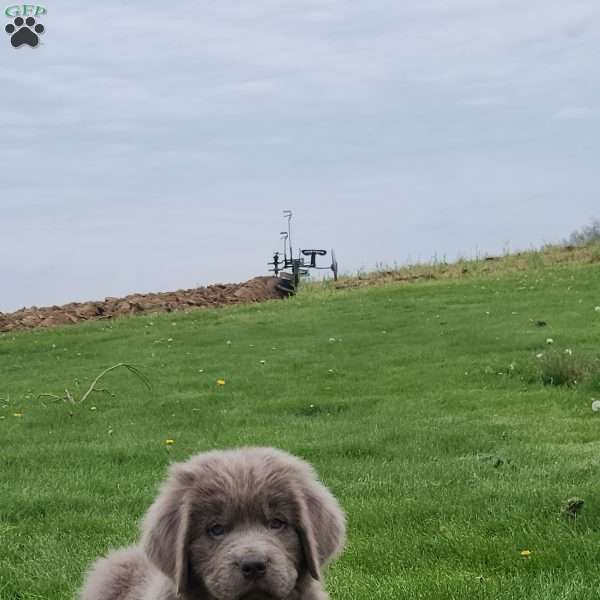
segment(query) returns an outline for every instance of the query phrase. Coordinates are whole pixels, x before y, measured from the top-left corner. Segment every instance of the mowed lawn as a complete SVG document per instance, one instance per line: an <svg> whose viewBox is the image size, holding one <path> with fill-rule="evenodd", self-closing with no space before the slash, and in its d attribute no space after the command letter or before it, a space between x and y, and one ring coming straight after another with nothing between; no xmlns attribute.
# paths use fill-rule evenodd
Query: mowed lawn
<svg viewBox="0 0 600 600"><path fill-rule="evenodd" d="M590 410L593 397L600 398L597 377L568 388L541 384L537 374L540 352L572 350L574 356L600 354L600 265L588 264L545 267L533 261L528 271L403 285L395 284L343 290L308 288L294 299L257 305L100 322L43 331L0 335L0 599L70 599L81 584L85 569L98 554L136 541L139 520L152 500L168 464L207 449L246 445L276 445L310 460L347 510L350 534L345 554L328 570L327 581L332 600L418 599L597 600L600 594L600 414ZM120 361L135 365L152 382L152 393L126 368L110 372L98 385L112 393L95 393L77 405L37 395L70 393L78 399L101 371ZM586 501L578 517L570 518L562 509L571 496Z"/></svg>

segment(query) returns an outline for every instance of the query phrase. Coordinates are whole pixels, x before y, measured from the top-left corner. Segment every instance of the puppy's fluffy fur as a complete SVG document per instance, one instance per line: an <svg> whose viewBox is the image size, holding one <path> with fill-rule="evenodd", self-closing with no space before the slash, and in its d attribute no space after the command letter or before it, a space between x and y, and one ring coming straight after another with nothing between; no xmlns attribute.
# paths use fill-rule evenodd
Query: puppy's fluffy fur
<svg viewBox="0 0 600 600"><path fill-rule="evenodd" d="M328 600L321 583L321 568L342 550L345 536L344 515L337 501L318 480L311 466L290 454L270 448L246 448L237 450L215 451L197 455L185 462L172 466L158 496L143 519L141 545L112 553L92 567L80 596L83 600Z"/></svg>

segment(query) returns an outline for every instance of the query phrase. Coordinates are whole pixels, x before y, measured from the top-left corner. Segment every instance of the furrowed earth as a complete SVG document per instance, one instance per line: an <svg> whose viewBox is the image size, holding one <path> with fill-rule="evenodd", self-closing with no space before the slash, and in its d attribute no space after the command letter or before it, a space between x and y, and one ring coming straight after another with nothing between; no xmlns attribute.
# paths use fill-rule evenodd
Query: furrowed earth
<svg viewBox="0 0 600 600"><path fill-rule="evenodd" d="M271 277L256 277L246 282L237 284L219 284L196 288L179 290L174 292L139 294L132 294L122 298L107 297L102 301L75 302L60 306L36 307L24 308L11 313L0 313L0 332L49 327L79 323L83 321L112 319L123 315L153 314L198 308L213 308L221 306L281 298L286 295L277 289L275 279Z"/></svg>

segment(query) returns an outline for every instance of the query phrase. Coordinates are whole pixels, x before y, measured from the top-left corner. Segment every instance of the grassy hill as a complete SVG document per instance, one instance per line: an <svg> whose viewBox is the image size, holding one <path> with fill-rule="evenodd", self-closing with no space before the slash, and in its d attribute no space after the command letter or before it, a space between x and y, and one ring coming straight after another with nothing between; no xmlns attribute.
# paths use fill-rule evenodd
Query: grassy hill
<svg viewBox="0 0 600 600"><path fill-rule="evenodd" d="M600 413L591 412L592 398L600 398L597 358L600 323L600 252L594 247L581 250L551 250L498 260L384 271L343 281L341 290L327 284L306 286L297 298L241 307L133 318L0 336L0 599L69 599L81 583L84 569L99 553L135 541L139 519L153 498L168 464L209 448L243 445L276 445L312 461L349 513L349 542L345 554L327 573L332 600L416 599L597 600L600 590ZM136 366L152 383L152 392L125 367L110 371L82 404L61 400L66 390L78 400L100 372L120 361ZM586 501L576 518L563 509L572 496ZM563 377L573 385L555 385Z"/></svg>

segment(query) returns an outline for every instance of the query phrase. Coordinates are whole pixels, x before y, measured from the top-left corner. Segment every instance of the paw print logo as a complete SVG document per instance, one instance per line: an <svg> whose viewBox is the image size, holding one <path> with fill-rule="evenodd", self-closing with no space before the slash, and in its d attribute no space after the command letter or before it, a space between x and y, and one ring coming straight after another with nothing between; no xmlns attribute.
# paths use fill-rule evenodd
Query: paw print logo
<svg viewBox="0 0 600 600"><path fill-rule="evenodd" d="M38 45L39 41L39 37L38 34L42 34L45 30L44 26L40 23L36 24L35 18L29 16L25 20L21 17L16 17L13 22L14 24L7 24L5 28L6 32L12 36L10 38L12 46L16 48L24 44L34 47Z"/></svg>

